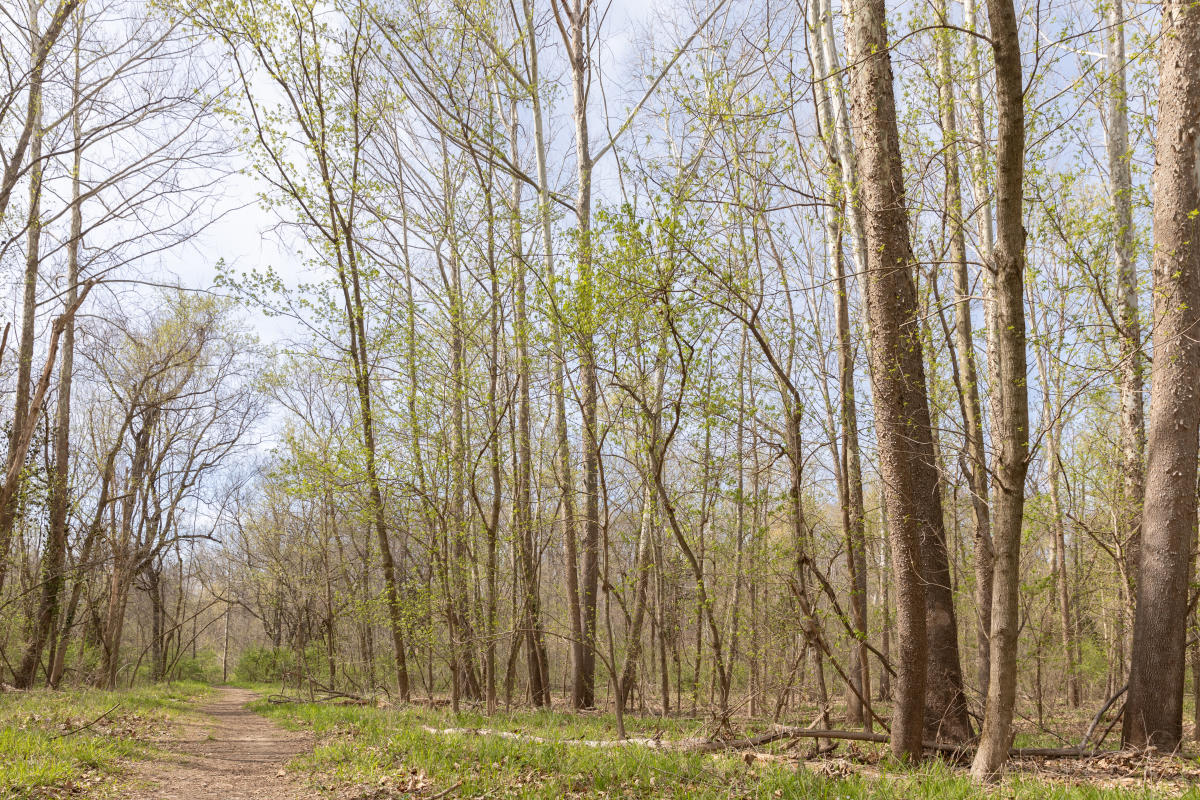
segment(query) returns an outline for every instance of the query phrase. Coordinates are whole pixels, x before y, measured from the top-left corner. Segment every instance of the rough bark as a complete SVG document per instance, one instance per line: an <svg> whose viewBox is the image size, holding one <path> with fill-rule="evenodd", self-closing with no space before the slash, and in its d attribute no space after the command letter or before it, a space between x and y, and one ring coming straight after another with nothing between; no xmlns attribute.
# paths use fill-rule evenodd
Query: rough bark
<svg viewBox="0 0 1200 800"><path fill-rule="evenodd" d="M1200 187L1200 131L1195 114L1200 106L1200 7L1186 0L1164 0L1160 60L1159 106L1154 177L1153 352L1141 548L1128 699L1123 725L1123 742L1128 746L1173 750L1181 740L1190 544L1196 519L1197 432L1200 425L1200 344L1196 338L1200 325L1200 215L1195 214Z"/></svg>
<svg viewBox="0 0 1200 800"><path fill-rule="evenodd" d="M922 543L943 526L937 473L933 458L931 432L914 281L911 273L915 260L909 238L899 138L883 0L855 0L846 29L850 59L851 116L857 137L858 185L864 211L866 291L870 328L870 363L875 402L879 461L895 571L898 663L895 686L896 703L892 721L892 751L898 756L919 760L922 749L927 654L924 576L921 557Z"/></svg>

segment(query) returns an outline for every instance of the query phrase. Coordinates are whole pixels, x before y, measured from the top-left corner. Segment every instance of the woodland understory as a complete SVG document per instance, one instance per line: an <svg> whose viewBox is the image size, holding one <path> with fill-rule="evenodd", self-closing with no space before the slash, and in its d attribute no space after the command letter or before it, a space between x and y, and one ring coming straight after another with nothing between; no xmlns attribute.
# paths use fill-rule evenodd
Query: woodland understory
<svg viewBox="0 0 1200 800"><path fill-rule="evenodd" d="M258 686L277 700L260 711L327 736L311 764L336 764L343 722L389 754L459 733L462 758L492 758L487 736L539 753L538 776L571 747L671 750L654 758L723 759L721 770L798 755L867 776L881 760L969 792L1010 772L1120 792L1135 772L1141 791L1186 791L1200 725L1200 623L1195 565L1200 434L1200 4L1193 0L960 0L663 1L651 4L581 0L0 0L0 267L13 311L0 342L0 680L17 690L116 692L179 679Z"/></svg>

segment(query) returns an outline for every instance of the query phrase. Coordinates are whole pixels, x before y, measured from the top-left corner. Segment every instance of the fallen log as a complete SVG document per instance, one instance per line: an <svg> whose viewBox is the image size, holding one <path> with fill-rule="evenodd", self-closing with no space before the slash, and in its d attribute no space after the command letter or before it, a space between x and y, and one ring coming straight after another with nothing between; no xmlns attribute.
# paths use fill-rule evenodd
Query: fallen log
<svg viewBox="0 0 1200 800"><path fill-rule="evenodd" d="M607 740L583 740L550 738L514 732L480 728L453 728L439 729L423 725L425 732L440 735L487 735L518 741L546 744L564 744L600 748L640 746L656 749L686 752L712 753L730 750L745 750L787 739L806 738L870 742L884 744L891 742L888 734L850 730L802 728L777 726L774 730L757 736L725 740L691 739L669 741L653 738L634 738ZM1060 758L1089 757L1114 753L1119 751L1096 751L1078 747L1052 748L1010 748L1009 756L1015 758ZM971 752L972 746L930 742L924 742L924 748L931 751L955 754Z"/></svg>
<svg viewBox="0 0 1200 800"><path fill-rule="evenodd" d="M525 742L545 744L568 744L600 748L620 747L634 745L644 746L654 749L674 749L673 745L680 744L649 738L632 738L609 740L589 740L550 738L521 733L483 728L435 728L428 726L421 726L425 732L437 735L483 735Z"/></svg>

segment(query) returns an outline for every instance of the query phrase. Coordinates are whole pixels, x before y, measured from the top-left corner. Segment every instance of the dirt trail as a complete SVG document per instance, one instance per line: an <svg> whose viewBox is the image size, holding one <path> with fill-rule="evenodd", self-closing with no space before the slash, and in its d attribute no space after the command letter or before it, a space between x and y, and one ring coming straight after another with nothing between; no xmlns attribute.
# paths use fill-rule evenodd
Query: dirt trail
<svg viewBox="0 0 1200 800"><path fill-rule="evenodd" d="M139 788L125 795L126 800L305 800L320 798L319 794L306 787L290 775L279 775L289 759L312 748L311 736L286 730L269 720L247 710L244 706L257 696L251 691L222 687L212 702L200 708L201 720L187 723L182 736L167 747L169 754L161 760L138 764L133 775Z"/></svg>

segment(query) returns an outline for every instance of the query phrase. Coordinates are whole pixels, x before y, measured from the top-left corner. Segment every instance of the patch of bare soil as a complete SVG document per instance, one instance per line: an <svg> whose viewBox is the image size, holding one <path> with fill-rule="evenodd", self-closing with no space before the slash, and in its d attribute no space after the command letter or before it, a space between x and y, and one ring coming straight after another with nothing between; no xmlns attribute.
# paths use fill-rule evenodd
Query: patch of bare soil
<svg viewBox="0 0 1200 800"><path fill-rule="evenodd" d="M168 754L164 759L137 764L133 776L139 788L124 796L128 800L310 800L322 796L284 771L284 763L312 747L312 737L288 730L244 708L256 696L250 691L222 687L213 702L199 709L200 719L186 725L181 736L166 746Z"/></svg>

